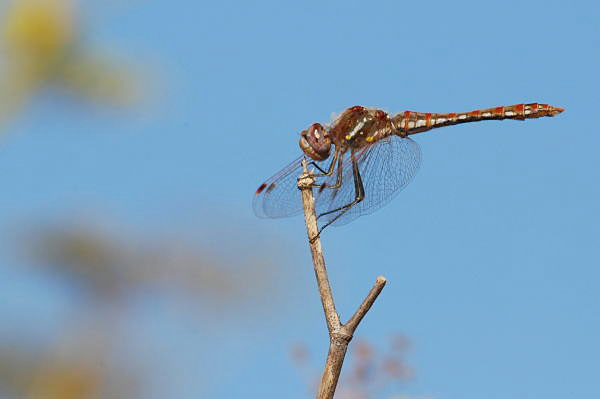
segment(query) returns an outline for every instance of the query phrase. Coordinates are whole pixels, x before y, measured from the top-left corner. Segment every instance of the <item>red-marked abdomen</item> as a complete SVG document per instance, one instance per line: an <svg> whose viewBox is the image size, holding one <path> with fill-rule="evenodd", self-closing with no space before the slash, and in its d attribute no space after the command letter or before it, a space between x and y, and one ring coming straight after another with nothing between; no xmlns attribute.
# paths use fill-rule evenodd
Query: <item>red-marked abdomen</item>
<svg viewBox="0 0 600 399"><path fill-rule="evenodd" d="M511 119L522 120L531 118L548 117L552 117L562 112L565 109L553 107L546 104L531 103L533 104L519 104L508 106L504 106L459 113L440 114L430 113L420 113L408 111L398 114L392 119L396 133L401 136L405 136L422 132L435 128L463 123L473 122L485 120L496 120Z"/></svg>

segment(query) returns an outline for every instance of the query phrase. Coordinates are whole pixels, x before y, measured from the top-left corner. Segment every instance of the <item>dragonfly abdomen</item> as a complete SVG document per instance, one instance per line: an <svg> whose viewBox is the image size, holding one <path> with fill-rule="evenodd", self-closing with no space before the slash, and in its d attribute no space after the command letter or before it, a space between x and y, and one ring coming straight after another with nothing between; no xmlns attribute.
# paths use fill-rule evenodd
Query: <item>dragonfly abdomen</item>
<svg viewBox="0 0 600 399"><path fill-rule="evenodd" d="M438 114L436 113L420 113L409 111L399 114L392 118L392 122L398 135L403 136L424 132L435 128L471 122L487 120L499 120L508 119L523 120L531 118L548 117L552 117L562 112L563 108L557 108L544 104L532 103L530 104L521 104L484 109L461 113Z"/></svg>

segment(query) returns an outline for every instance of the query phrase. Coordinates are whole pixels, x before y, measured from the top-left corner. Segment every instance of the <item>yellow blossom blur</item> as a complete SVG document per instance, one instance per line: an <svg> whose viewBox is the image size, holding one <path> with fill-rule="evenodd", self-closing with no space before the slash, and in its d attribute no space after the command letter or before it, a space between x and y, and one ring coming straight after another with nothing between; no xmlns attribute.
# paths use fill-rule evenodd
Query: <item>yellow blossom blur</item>
<svg viewBox="0 0 600 399"><path fill-rule="evenodd" d="M0 120L13 115L24 107L30 98L49 83L73 93L78 97L97 103L120 106L128 106L140 101L139 78L135 72L121 60L92 46L83 39L82 25L77 16L77 3L73 0L13 0L5 7L0 28L0 44L2 67L0 78Z"/></svg>
<svg viewBox="0 0 600 399"><path fill-rule="evenodd" d="M53 364L44 369L40 370L40 374L35 377L28 396L33 399L35 398L56 399L80 399L91 398L98 389L98 374L88 370L74 367L67 367Z"/></svg>
<svg viewBox="0 0 600 399"><path fill-rule="evenodd" d="M8 8L2 33L3 43L14 56L28 58L31 62L44 63L51 63L62 55L74 40L75 36L75 22L71 2L60 0L22 0L13 2Z"/></svg>

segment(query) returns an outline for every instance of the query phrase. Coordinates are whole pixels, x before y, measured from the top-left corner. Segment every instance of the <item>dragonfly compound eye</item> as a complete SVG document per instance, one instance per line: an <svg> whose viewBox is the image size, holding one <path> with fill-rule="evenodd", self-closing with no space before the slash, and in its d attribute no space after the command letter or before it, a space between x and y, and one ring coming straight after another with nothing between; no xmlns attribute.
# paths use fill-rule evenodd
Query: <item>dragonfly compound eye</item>
<svg viewBox="0 0 600 399"><path fill-rule="evenodd" d="M318 161L324 160L329 157L331 148L331 140L328 133L322 125L315 123L308 130L304 130L301 134L300 142L300 146L303 152L311 158Z"/></svg>

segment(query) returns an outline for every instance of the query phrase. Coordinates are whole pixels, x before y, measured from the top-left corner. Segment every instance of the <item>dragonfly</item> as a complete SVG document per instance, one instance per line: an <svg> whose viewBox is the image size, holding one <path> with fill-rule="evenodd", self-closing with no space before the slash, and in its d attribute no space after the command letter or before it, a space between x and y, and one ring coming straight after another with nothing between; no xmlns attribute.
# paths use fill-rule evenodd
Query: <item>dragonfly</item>
<svg viewBox="0 0 600 399"><path fill-rule="evenodd" d="M302 131L298 142L303 154L259 186L254 195L253 210L259 218L280 218L300 214L303 209L300 194L297 187L297 179L303 170L302 162L306 161L313 167L312 175L315 180L315 206L321 226L318 234L329 225L339 226L350 222L363 215L369 214L385 205L413 180L421 164L421 151L418 143L408 136L442 127L479 121L512 119L517 120L556 116L565 110L547 104L531 103L476 110L471 112L442 114L407 111L392 116L382 110L356 106L347 109L327 127L317 123Z"/></svg>

